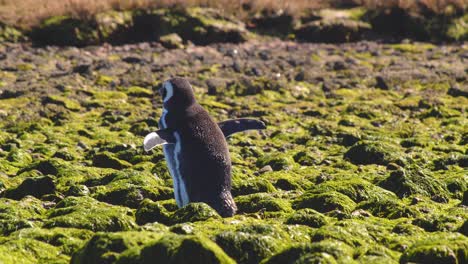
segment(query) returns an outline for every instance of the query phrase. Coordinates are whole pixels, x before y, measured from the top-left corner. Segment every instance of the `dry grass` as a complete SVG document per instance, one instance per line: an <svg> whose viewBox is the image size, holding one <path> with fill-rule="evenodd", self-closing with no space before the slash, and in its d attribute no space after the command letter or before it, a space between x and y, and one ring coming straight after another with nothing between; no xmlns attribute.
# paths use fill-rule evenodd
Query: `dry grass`
<svg viewBox="0 0 468 264"><path fill-rule="evenodd" d="M0 0L0 21L12 25L22 28L27 28L36 25L45 18L57 15L71 15L75 17L86 17L96 13L112 9L117 10L123 10L139 8L145 8L164 7L177 5L188 6L202 6L218 8L228 13L244 18L254 12L267 9L275 11L284 11L292 14L296 14L308 9L315 9L346 4L356 4L365 6L371 8L376 8L398 6L408 9L418 10L421 5L438 13L442 13L446 11L448 6L452 6L459 10L466 10L468 0L296 0L292 1L284 0L119 0L4 0Z"/></svg>

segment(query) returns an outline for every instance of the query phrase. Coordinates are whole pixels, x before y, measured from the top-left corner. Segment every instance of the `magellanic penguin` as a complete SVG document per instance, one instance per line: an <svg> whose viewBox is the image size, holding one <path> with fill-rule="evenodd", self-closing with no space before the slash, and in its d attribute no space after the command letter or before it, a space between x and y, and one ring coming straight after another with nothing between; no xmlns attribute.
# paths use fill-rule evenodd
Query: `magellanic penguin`
<svg viewBox="0 0 468 264"><path fill-rule="evenodd" d="M191 86L188 81L182 78L174 78L164 82L159 91L163 99L163 112L159 122L160 130L148 134L144 140L144 149L148 151L159 145L163 145L164 154L173 182L175 199L179 207L183 207L191 202L205 202L217 211L221 216L226 217L234 215L237 209L231 194L231 160L225 138L235 133L252 129L265 129L264 122L252 119L238 119L228 120L217 124L196 100Z"/></svg>

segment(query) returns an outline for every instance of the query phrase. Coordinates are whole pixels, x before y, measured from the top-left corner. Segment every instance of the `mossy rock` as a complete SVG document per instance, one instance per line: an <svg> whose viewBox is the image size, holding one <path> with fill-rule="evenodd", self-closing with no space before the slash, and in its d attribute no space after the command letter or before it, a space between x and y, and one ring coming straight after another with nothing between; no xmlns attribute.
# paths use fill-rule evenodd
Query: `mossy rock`
<svg viewBox="0 0 468 264"><path fill-rule="evenodd" d="M430 197L434 195L439 195L443 197L448 197L448 191L446 185L432 175L427 171L420 168L416 166L408 166L407 168L396 170L391 172L389 176L385 179L379 182L379 186L383 188L393 192L401 198L414 194L419 194Z"/></svg>
<svg viewBox="0 0 468 264"><path fill-rule="evenodd" d="M442 231L456 231L457 227L462 225L461 221L463 220L459 217L454 215L448 215L436 213L431 213L433 214L428 214L422 215L414 219L412 222L413 225L418 226L429 232Z"/></svg>
<svg viewBox="0 0 468 264"><path fill-rule="evenodd" d="M200 236L185 236L170 234L166 234L162 238L155 242L144 245L139 255L133 254L118 263L142 263L140 264L152 263L156 260L161 263L170 263L174 264L185 263L190 259L190 263L195 263L220 264L235 263L228 255L213 242L207 238Z"/></svg>
<svg viewBox="0 0 468 264"><path fill-rule="evenodd" d="M23 41L27 39L26 35L21 31L11 26L0 22L0 42L11 42L15 43L21 41Z"/></svg>
<svg viewBox="0 0 468 264"><path fill-rule="evenodd" d="M92 161L94 166L102 168L103 168L124 169L132 166L131 165L131 164L125 161L119 159L113 156L110 152L104 152L94 155Z"/></svg>
<svg viewBox="0 0 468 264"><path fill-rule="evenodd" d="M125 91L129 96L136 97L142 97L151 98L154 96L153 92L149 89L137 86L132 86L125 90Z"/></svg>
<svg viewBox="0 0 468 264"><path fill-rule="evenodd" d="M31 32L31 38L35 44L42 45L76 46L81 46L95 44L99 44L99 34L96 28L95 21L78 19L67 16L54 16L56 17L51 17L44 20L41 25L35 28Z"/></svg>
<svg viewBox="0 0 468 264"><path fill-rule="evenodd" d="M409 207L404 204L397 199L373 199L375 200L365 201L359 204L356 209L362 209L368 211L373 215L379 217L391 219L406 217L413 217L417 216L418 212Z"/></svg>
<svg viewBox="0 0 468 264"><path fill-rule="evenodd" d="M216 235L215 240L216 242L225 252L239 263L243 264L258 263L263 259L271 256L275 253L286 247L287 241L285 232L274 225L257 225L247 225L242 227L235 231L227 231Z"/></svg>
<svg viewBox="0 0 468 264"><path fill-rule="evenodd" d="M41 221L44 217L46 210L43 206L41 201L31 196L27 196L19 201L12 200L5 198L0 198L0 233L4 235L8 235L12 232L25 228L41 226Z"/></svg>
<svg viewBox="0 0 468 264"><path fill-rule="evenodd" d="M92 196L100 201L112 204L126 206L132 208L137 208L142 201L146 198L154 200L165 200L173 197L173 192L172 188L166 187L164 186L162 181L157 179L151 173L138 171L131 169L127 169L112 173L102 178L101 182L96 182L96 185L103 185L95 190Z"/></svg>
<svg viewBox="0 0 468 264"><path fill-rule="evenodd" d="M135 35L135 39L146 40L157 40L161 37L174 33L178 35L185 41L189 40L198 45L205 45L218 42L232 42L236 43L243 42L248 39L248 34L243 23L232 18L224 15L214 9L206 8L197 8L167 9L152 10L143 12L138 12L134 15Z"/></svg>
<svg viewBox="0 0 468 264"><path fill-rule="evenodd" d="M449 39L457 41L467 41L468 39L468 29L466 25L468 24L468 16L466 13L464 16L457 18L453 18L450 25L448 26L446 34Z"/></svg>
<svg viewBox="0 0 468 264"><path fill-rule="evenodd" d="M354 179L345 179L325 181L325 182L315 185L311 186L307 191L311 193L322 193L330 191L335 191L343 194L347 196L357 203L364 201L373 200L393 200L397 198L393 193L362 179Z"/></svg>
<svg viewBox="0 0 468 264"><path fill-rule="evenodd" d="M93 235L92 231L88 230L69 228L55 228L47 229L35 227L35 228L22 229L11 234L10 236L11 238L22 239L26 238L28 239L32 239L50 244L51 245L58 248L65 254L69 256L73 254L77 250L83 246Z"/></svg>
<svg viewBox="0 0 468 264"><path fill-rule="evenodd" d="M276 191L275 187L268 181L264 179L244 180L235 180L237 179L233 180L232 192L233 196L247 195L249 194L265 192L266 193L272 193Z"/></svg>
<svg viewBox="0 0 468 264"><path fill-rule="evenodd" d="M235 200L240 214L241 213L255 213L260 211L273 212L286 212L291 211L291 207L288 202L278 198L274 198L271 194L263 193L258 193L236 197Z"/></svg>
<svg viewBox="0 0 468 264"><path fill-rule="evenodd" d="M6 158L10 163L12 165L16 167L21 168L28 166L33 160L30 154L27 152L18 148L13 148L15 149L10 150Z"/></svg>
<svg viewBox="0 0 468 264"><path fill-rule="evenodd" d="M261 262L263 264L275 264L298 263L354 263L353 257L354 251L350 246L340 241L332 240L323 240L325 241L315 242L297 246L293 246Z"/></svg>
<svg viewBox="0 0 468 264"><path fill-rule="evenodd" d="M20 185L13 189L9 189L5 191L4 195L5 197L17 200L21 199L26 196L30 195L40 199L43 195L50 194L54 193L56 189L56 186L54 182L54 178L50 176L41 176L43 177L26 178Z"/></svg>
<svg viewBox="0 0 468 264"><path fill-rule="evenodd" d="M63 106L67 109L70 110L74 111L78 111L81 109L81 105L77 102L71 99L65 97L54 95L49 95L45 97L42 99L43 104L55 104Z"/></svg>
<svg viewBox="0 0 468 264"><path fill-rule="evenodd" d="M27 238L22 238L20 239L3 239L0 244L0 258L3 263L11 264L18 263L18 259L23 263L27 264L42 263L68 263L69 259L69 256L65 255L60 248L51 245L45 242Z"/></svg>
<svg viewBox="0 0 468 264"><path fill-rule="evenodd" d="M320 213L312 209L306 208L307 209L302 209L298 210L291 215L286 221L285 223L288 224L297 224L309 226L309 227L318 228L327 224L329 222L328 221L327 217Z"/></svg>
<svg viewBox="0 0 468 264"><path fill-rule="evenodd" d="M384 143L364 141L365 142L359 142L351 147L344 155L344 158L348 160L352 163L357 165L361 164L365 165L369 164L386 165L391 162L395 160L398 155L398 149L390 145Z"/></svg>
<svg viewBox="0 0 468 264"><path fill-rule="evenodd" d="M293 205L295 209L311 208L320 212L324 213L329 212L334 210L338 210L349 213L356 207L356 203L347 196L341 193L333 191L322 193L306 193L301 196L296 200L294 201Z"/></svg>
<svg viewBox="0 0 468 264"><path fill-rule="evenodd" d="M464 263L468 262L468 240L465 236L457 234L438 233L433 235L428 239L419 240L407 249L403 253L400 259L400 263Z"/></svg>
<svg viewBox="0 0 468 264"><path fill-rule="evenodd" d="M132 42L133 24L133 16L132 11L116 11L112 10L96 14L93 19L97 25L97 27L99 34L99 38L101 43L106 42L114 44L119 44L128 43Z"/></svg>
<svg viewBox="0 0 468 264"><path fill-rule="evenodd" d="M173 34L168 34L160 37L159 40L160 43L165 47L169 49L180 49L184 47L183 43L183 39L178 35L175 33L171 33Z"/></svg>
<svg viewBox="0 0 468 264"><path fill-rule="evenodd" d="M256 163L257 167L262 168L265 166L269 165L275 171L291 169L295 164L294 160L288 155L280 154L268 154L270 155L266 155L259 158Z"/></svg>
<svg viewBox="0 0 468 264"><path fill-rule="evenodd" d="M163 224L168 225L172 224L173 220L170 213L162 204L158 202L154 202L149 199L145 199L140 205L136 212L136 220L137 224L142 225L148 223L158 222Z"/></svg>
<svg viewBox="0 0 468 264"><path fill-rule="evenodd" d="M86 229L97 232L98 231L123 231L130 230L136 227L133 213L130 209L123 207L111 205L97 201L89 197L67 197L58 203L48 214L48 218L45 222L45 227L49 228L56 227L68 227Z"/></svg>
<svg viewBox="0 0 468 264"><path fill-rule="evenodd" d="M76 264L85 263L95 264L104 263L115 263L123 252L130 249L135 250L139 250L144 245L160 239L165 234L161 233L146 232L126 231L128 232L104 233L97 233L80 249L73 254L70 263Z"/></svg>
<svg viewBox="0 0 468 264"><path fill-rule="evenodd" d="M314 42L339 43L357 41L363 38L363 35L369 32L371 28L370 24L360 21L355 21L350 19L337 18L333 19L324 19L307 23L295 29L294 33L297 39L303 41Z"/></svg>
<svg viewBox="0 0 468 264"><path fill-rule="evenodd" d="M173 223L183 223L188 222L205 221L209 219L222 219L219 215L215 210L205 203L189 203L189 204L179 209L172 214L171 218Z"/></svg>

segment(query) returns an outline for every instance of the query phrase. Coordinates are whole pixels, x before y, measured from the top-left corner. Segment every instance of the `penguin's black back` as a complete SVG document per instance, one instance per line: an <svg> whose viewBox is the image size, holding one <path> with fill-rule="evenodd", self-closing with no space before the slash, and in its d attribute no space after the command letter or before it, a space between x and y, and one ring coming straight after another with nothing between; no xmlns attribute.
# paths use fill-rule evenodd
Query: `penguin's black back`
<svg viewBox="0 0 468 264"><path fill-rule="evenodd" d="M229 153L228 146L223 133L217 124L199 104L196 103L186 109L184 115L178 115L175 130L178 135L180 142L180 151L178 155L179 163L179 169L184 180L190 202L205 202L213 207L224 216L228 216L234 214L235 206L230 193L231 189L231 161ZM224 203L231 203L234 207L232 213L225 212L231 205ZM229 198L232 201L222 201Z"/></svg>

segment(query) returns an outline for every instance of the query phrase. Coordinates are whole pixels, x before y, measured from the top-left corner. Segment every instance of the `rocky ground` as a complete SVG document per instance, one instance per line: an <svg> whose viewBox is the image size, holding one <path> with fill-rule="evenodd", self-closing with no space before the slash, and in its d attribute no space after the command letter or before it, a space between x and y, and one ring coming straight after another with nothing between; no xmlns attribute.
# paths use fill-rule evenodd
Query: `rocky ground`
<svg viewBox="0 0 468 264"><path fill-rule="evenodd" d="M464 45L437 46L422 43L382 44L371 42L335 45L297 43L273 40L236 44L224 44L168 50L157 44L141 44L118 46L32 48L22 44L6 44L0 47L0 263L151 263L156 260L164 263L233 263L405 263L409 262L464 263L468 262L468 172L468 77L468 47ZM178 210L173 197L172 183L160 147L146 154L141 146L144 135L156 129L161 110L160 98L153 95L162 81L174 75L187 77L193 85L199 102L218 120L240 117L256 117L268 124L266 131L237 134L228 140L233 162L233 192L239 211L235 217L223 219L205 204L193 204Z"/></svg>

